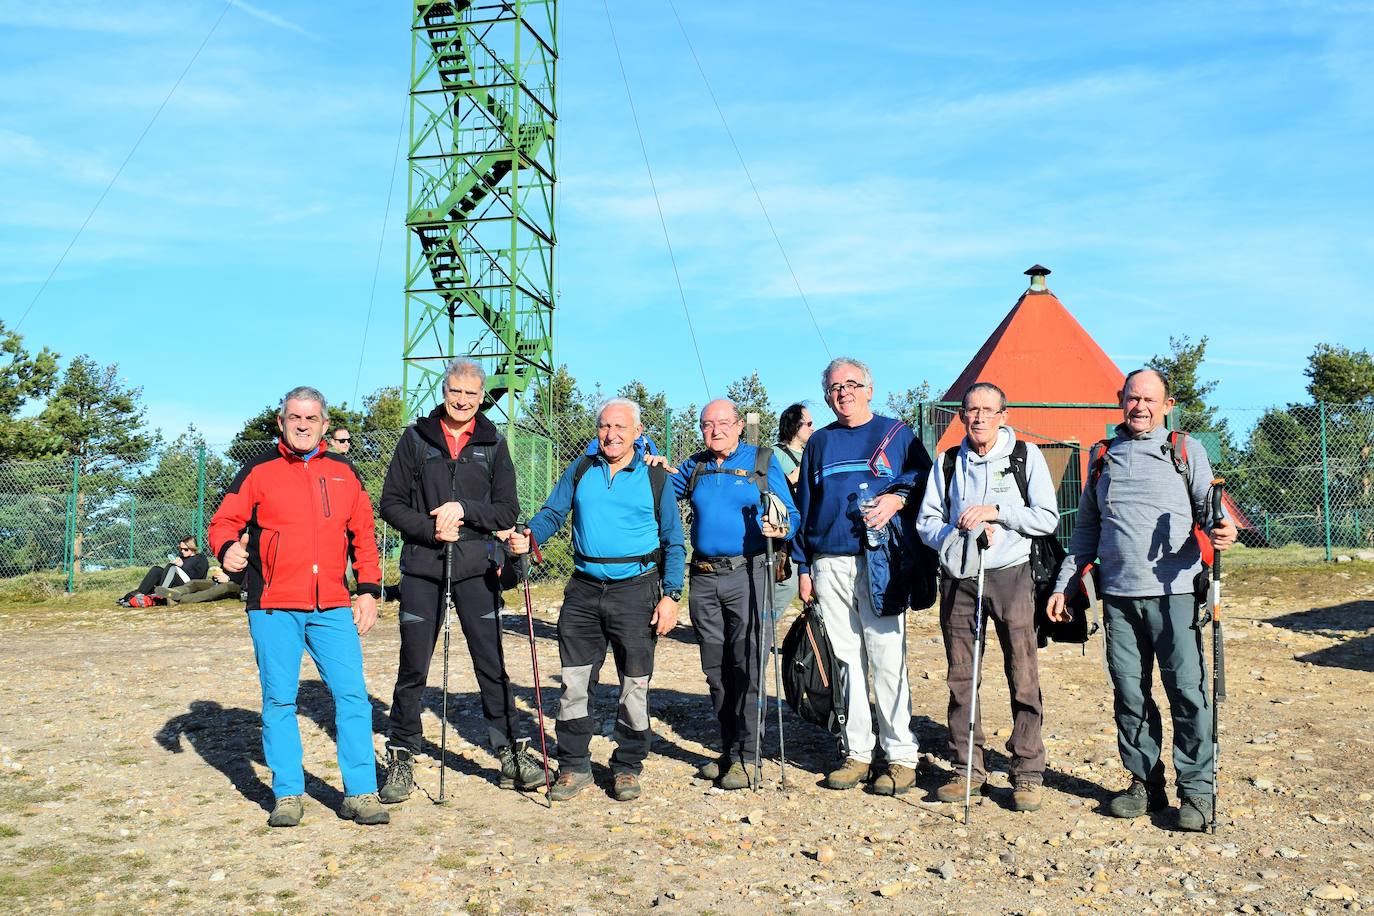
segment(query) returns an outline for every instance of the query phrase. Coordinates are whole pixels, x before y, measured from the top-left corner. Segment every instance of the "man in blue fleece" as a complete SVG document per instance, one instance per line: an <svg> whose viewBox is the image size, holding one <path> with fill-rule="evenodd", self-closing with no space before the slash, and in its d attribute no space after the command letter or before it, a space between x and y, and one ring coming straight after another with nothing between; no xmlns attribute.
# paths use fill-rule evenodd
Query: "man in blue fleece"
<svg viewBox="0 0 1374 916"><path fill-rule="evenodd" d="M1123 420L1101 457L1095 457L1081 498L1072 540L1047 610L1052 619L1068 619L1065 597L1082 566L1099 559L1108 669L1114 692L1114 711L1120 757L1133 778L1129 787L1111 800L1108 811L1116 817L1138 817L1167 806L1162 749L1162 717L1151 694L1152 670L1156 662L1170 706L1173 736L1173 760L1180 798L1176 824L1181 830L1201 831L1210 821L1214 797L1212 770L1212 720L1194 580L1202 568L1200 549L1192 533L1195 518L1207 518L1212 472L1206 451L1197 440L1185 436L1187 479L1179 472L1164 420L1175 404L1165 378L1153 369L1138 369L1127 375L1121 397ZM1214 549L1225 550L1235 543L1235 523L1225 518L1209 532Z"/></svg>
<svg viewBox="0 0 1374 916"><path fill-rule="evenodd" d="M672 479L677 498L690 500L693 511L691 535L693 550L689 612L699 645L701 663L721 732L721 755L698 770L699 777L716 780L721 789L734 790L750 786L749 768L756 760L758 686L761 639L765 638L764 595L774 585L765 560L765 538L785 538L800 521L783 471L771 451L767 452L766 490L781 500L788 514L786 529L760 520L759 448L740 442L744 426L735 403L725 399L709 402L700 414L700 430L707 449L686 460Z"/></svg>
<svg viewBox="0 0 1374 916"><path fill-rule="evenodd" d="M680 516L663 470L646 467L633 442L643 433L638 403L622 398L607 400L598 413L598 454L579 458L563 473L542 509L529 521L528 532L513 532L506 541L513 555L529 553L530 541L545 543L571 516L575 571L568 581L558 625L563 690L556 727L560 772L549 798L554 801L568 801L592 783L589 748L594 726L591 703L595 684L609 644L620 676L620 700L616 727L617 747L610 760L614 778L612 795L626 802L641 795L640 774L651 745L648 694L657 637L670 631L676 624L683 583L685 556Z"/></svg>
<svg viewBox="0 0 1374 916"><path fill-rule="evenodd" d="M842 765L827 775L826 785L833 789L851 789L872 778L875 793L897 795L914 785L919 752L911 727L910 691L905 661L905 613L880 617L873 609L864 561L866 528L881 530L902 507L931 468L930 456L903 422L872 413L873 379L867 367L856 359L836 358L823 372L823 392L837 420L813 434L802 457L796 500L802 522L792 550L799 567L799 593L804 602L817 599L835 656L849 668L848 708L845 729L848 756ZM866 685L871 674L878 717L879 739L888 764L880 774L873 765L874 738ZM861 483L876 497L876 504L863 514L858 505Z"/></svg>
<svg viewBox="0 0 1374 916"><path fill-rule="evenodd" d="M1014 431L1007 426L1006 395L989 382L976 382L963 395L960 416L968 434L953 450L954 459L948 481L944 478L947 458L937 461L926 486L917 519L917 529L925 543L939 553L942 570L940 620L947 660L949 750L957 768L953 777L936 791L938 800L952 802L963 799L970 750L967 739L976 674L973 664L979 562L984 565L983 607L1001 645L1012 708L1013 727L1006 748L1012 756L1013 810L1032 811L1040 809L1046 753L1041 734L1043 711L1038 669L1033 588L1029 565L1031 537L1053 534L1060 522L1055 491L1045 459L1032 443L1017 443ZM986 784L980 703L975 720L972 772L975 792ZM1023 498L1012 467L1014 457L1022 464L1028 500ZM983 531L990 544L981 557L976 541Z"/></svg>

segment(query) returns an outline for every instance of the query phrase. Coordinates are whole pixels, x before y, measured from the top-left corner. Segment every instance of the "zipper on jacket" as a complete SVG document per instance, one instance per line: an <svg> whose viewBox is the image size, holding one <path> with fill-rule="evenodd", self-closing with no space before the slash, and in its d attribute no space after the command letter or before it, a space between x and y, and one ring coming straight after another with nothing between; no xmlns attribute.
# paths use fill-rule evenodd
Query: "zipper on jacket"
<svg viewBox="0 0 1374 916"><path fill-rule="evenodd" d="M331 515L331 509L329 501L326 479L322 476L318 478L324 517L329 518Z"/></svg>
<svg viewBox="0 0 1374 916"><path fill-rule="evenodd" d="M319 574L318 525L314 524L312 519L311 529L312 541L312 591L316 610L320 609L318 572ZM308 492L310 487L309 481L311 472L309 462L304 460L301 464L302 472L306 478L306 486ZM321 478L320 482L322 490L325 482Z"/></svg>

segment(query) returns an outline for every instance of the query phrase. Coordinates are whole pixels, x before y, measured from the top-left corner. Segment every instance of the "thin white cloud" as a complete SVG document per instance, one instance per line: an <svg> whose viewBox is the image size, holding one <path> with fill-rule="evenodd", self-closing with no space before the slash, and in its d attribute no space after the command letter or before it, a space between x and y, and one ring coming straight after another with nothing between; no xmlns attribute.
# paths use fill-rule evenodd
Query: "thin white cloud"
<svg viewBox="0 0 1374 916"><path fill-rule="evenodd" d="M306 29L280 16L257 7L243 0L235 0L234 6L250 16L275 27L298 34L311 40L324 43L325 39L319 34Z"/></svg>

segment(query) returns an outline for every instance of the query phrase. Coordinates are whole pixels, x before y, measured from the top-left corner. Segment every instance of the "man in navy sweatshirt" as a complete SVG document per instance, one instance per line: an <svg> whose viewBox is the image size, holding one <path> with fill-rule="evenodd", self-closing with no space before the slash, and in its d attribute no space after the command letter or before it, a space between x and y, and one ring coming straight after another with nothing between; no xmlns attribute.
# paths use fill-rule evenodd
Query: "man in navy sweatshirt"
<svg viewBox="0 0 1374 916"><path fill-rule="evenodd" d="M849 669L848 716L845 727L848 759L826 777L827 787L848 790L872 779L874 792L890 795L907 791L914 783L919 750L910 726L911 702L905 659L905 613L881 617L873 611L864 559L867 529L882 530L911 497L932 466L928 453L903 422L874 414L870 406L873 395L872 376L866 365L854 359L837 357L823 372L823 392L837 420L813 434L802 457L797 493L801 524L792 552L799 566L799 591L803 602L817 600L835 654ZM888 764L880 774L872 764L875 744L866 684L872 675L881 746ZM876 500L864 513L859 508L861 488Z"/></svg>
<svg viewBox="0 0 1374 916"><path fill-rule="evenodd" d="M648 694L657 637L669 632L676 624L683 583L685 556L680 516L663 468L649 469L633 444L643 431L638 403L618 397L605 402L598 414L598 454L580 457L563 473L542 509L529 521L528 532L513 532L506 542L514 555L529 553L531 541L545 543L572 516L574 571L567 584L558 626L563 691L556 726L559 774L550 794L551 801L567 801L592 784L589 747L594 725L591 705L594 687L609 644L613 651L620 679L620 698L616 728L617 748L611 758L614 798L626 802L641 795L640 774L651 745Z"/></svg>
<svg viewBox="0 0 1374 916"><path fill-rule="evenodd" d="M1196 440L1183 435L1187 476L1181 474L1164 420L1175 404L1163 375L1153 369L1138 369L1127 375L1121 397L1123 420L1101 456L1095 449L1068 552L1046 611L1052 619L1068 619L1064 601L1083 565L1099 560L1108 670L1112 682L1119 753L1132 778L1129 787L1111 800L1108 810L1114 817L1138 817L1167 806L1162 747L1162 716L1152 694L1152 670L1157 663L1171 710L1174 767L1180 796L1176 825L1183 830L1202 831L1210 820L1214 803L1212 721L1194 580L1202 568L1201 552L1192 532L1195 519L1207 517L1212 473L1205 448ZM1216 551L1234 545L1237 534L1233 521L1223 518L1208 534Z"/></svg>
<svg viewBox="0 0 1374 916"><path fill-rule="evenodd" d="M699 777L716 780L721 789L736 790L750 786L748 767L756 761L760 641L764 636L764 594L774 586L765 558L765 537L784 538L800 521L784 473L771 452L740 442L744 424L734 403L723 399L709 402L700 414L700 431L707 448L685 461L672 481L678 499L689 499L693 510L690 615L699 645L701 662L721 732L721 755L698 770ZM788 513L787 528L776 528L759 515L761 496L766 490L781 500ZM767 468L762 488L757 471L761 468Z"/></svg>

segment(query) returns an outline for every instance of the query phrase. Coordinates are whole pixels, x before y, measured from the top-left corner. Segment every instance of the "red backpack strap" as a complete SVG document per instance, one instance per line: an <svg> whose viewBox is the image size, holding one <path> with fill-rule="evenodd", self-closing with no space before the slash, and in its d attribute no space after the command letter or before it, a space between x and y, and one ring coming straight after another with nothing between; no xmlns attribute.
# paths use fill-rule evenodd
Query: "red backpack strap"
<svg viewBox="0 0 1374 916"><path fill-rule="evenodd" d="M1090 448L1089 463L1089 486L1095 487L1103 472L1105 457L1110 445L1110 439L1101 439Z"/></svg>
<svg viewBox="0 0 1374 916"><path fill-rule="evenodd" d="M1198 546L1202 562L1209 567L1213 564L1215 557L1214 548L1205 525L1193 503L1190 476L1190 469L1186 447L1187 435L1174 429L1169 435L1169 441L1172 458L1175 468L1182 479L1193 516L1192 535Z"/></svg>

